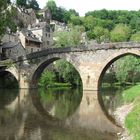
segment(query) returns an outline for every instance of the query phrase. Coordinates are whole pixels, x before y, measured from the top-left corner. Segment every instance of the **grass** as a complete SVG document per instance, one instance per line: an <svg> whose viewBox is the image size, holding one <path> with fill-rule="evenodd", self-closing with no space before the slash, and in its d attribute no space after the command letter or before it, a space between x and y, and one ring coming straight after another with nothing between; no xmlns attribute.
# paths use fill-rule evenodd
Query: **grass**
<svg viewBox="0 0 140 140"><path fill-rule="evenodd" d="M123 92L123 98L126 104L127 103L131 103L133 102L134 107L133 107L132 111L128 114L125 120L125 126L128 130L129 134L132 136L133 140L140 140L140 85L136 85L128 89Z"/></svg>
<svg viewBox="0 0 140 140"><path fill-rule="evenodd" d="M123 98L125 103L132 103L139 95L140 97L140 85L136 85L132 87L125 90L124 90L122 94L123 94Z"/></svg>
<svg viewBox="0 0 140 140"><path fill-rule="evenodd" d="M51 88L64 87L71 87L71 84L67 83L53 83L49 85L46 87Z"/></svg>

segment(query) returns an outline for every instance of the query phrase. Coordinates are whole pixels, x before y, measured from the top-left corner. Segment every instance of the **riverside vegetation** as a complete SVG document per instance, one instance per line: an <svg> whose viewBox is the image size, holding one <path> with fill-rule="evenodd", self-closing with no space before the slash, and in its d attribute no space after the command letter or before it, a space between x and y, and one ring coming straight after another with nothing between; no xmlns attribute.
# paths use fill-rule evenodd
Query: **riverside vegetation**
<svg viewBox="0 0 140 140"><path fill-rule="evenodd" d="M140 138L140 85L136 85L128 89L123 92L123 98L125 102L125 103L129 104L127 103L133 103L133 108L131 112L126 116L125 122L125 126L128 130L129 133L133 140L139 140Z"/></svg>

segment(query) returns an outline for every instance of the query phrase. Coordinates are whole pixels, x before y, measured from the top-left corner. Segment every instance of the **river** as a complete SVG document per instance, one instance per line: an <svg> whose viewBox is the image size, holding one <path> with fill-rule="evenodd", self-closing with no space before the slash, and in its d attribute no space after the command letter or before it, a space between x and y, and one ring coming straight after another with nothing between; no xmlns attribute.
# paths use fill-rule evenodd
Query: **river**
<svg viewBox="0 0 140 140"><path fill-rule="evenodd" d="M60 89L56 89L42 90L35 89L30 91L25 89L17 90L0 90L0 140L117 140L116 131L119 131L114 123L113 126L102 110L98 102L97 91L83 91L80 89ZM109 97L108 94L103 94L104 105L108 108L108 112L112 111L110 107L113 104L107 102L112 98L113 103L113 97Z"/></svg>

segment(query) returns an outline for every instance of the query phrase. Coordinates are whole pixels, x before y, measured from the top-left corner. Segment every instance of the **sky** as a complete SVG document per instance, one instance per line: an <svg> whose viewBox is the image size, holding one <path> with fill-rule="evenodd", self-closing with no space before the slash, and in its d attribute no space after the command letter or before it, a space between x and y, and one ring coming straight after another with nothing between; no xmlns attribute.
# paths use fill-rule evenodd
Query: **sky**
<svg viewBox="0 0 140 140"><path fill-rule="evenodd" d="M81 15L79 16L84 16L85 13L89 11L99 10L103 9L112 10L139 10L140 8L140 0L55 0L55 2L58 8L59 6L63 7L68 10L70 9L74 9ZM37 0L40 6L40 8L43 8L46 4L48 0Z"/></svg>

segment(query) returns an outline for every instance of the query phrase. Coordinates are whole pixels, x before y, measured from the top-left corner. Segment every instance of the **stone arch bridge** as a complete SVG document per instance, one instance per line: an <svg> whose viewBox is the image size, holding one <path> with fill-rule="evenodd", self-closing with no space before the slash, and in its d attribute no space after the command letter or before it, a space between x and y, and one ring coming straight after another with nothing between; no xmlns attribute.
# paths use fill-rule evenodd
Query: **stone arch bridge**
<svg viewBox="0 0 140 140"><path fill-rule="evenodd" d="M97 92L99 89L102 78L107 69L113 62L122 57L126 55L130 55L140 56L140 42L124 42L120 43L109 43L105 44L91 45L84 47L78 47L56 48L50 48L37 52L36 52L22 56L18 56L9 62L5 61L1 61L2 66L0 71L7 71L13 74L19 83L19 88L36 88L38 80L41 74L46 67L51 63L59 59L63 59L71 63L80 74L83 85L83 95L81 103L75 114L72 115L72 119L66 121L71 125L73 120L74 125L76 121L76 126L87 128L85 127L89 127L94 128L98 126L98 130L104 131L115 132L121 132L120 127L113 124L114 120L110 121L109 117L107 113L100 105L101 104L100 99ZM77 116L81 116L78 120Z"/></svg>
<svg viewBox="0 0 140 140"><path fill-rule="evenodd" d="M80 74L83 85L83 90L99 90L99 86L102 78L105 72L110 65L119 58L129 54L133 55L140 56L140 42L122 42L120 43L115 43L97 44L87 46L79 47L56 48L50 48L37 52L36 52L22 56L17 56L19 57L14 58L10 64L6 63L4 64L8 66L4 68L5 70L10 72L15 76L19 83L20 88L36 88L38 79L43 71L46 67L48 65L54 61L59 59L63 59L71 63L79 73Z"/></svg>

